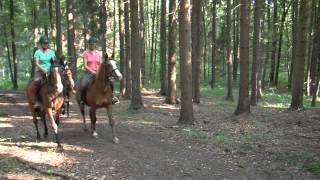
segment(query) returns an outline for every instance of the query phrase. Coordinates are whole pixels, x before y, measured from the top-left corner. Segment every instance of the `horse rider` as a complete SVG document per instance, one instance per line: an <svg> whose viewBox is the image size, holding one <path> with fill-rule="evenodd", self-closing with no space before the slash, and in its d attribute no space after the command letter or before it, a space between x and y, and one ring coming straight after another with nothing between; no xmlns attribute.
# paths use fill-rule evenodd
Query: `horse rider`
<svg viewBox="0 0 320 180"><path fill-rule="evenodd" d="M42 36L39 41L41 46L39 49L35 51L34 56L34 60L35 72L33 80L34 82L34 108L40 108L40 98L38 94L39 89L41 85L45 82L51 67L51 60L55 62L55 52L52 50L48 48L49 40L47 36Z"/></svg>
<svg viewBox="0 0 320 180"><path fill-rule="evenodd" d="M83 100L85 99L85 92L89 83L95 76L97 72L102 61L102 52L98 50L96 45L97 43L97 39L94 37L90 37L88 41L88 49L85 50L83 54L83 62L85 71L85 75L83 77L81 84L81 95L80 93L81 102L79 102L83 105L84 104ZM119 99L113 95L113 91L112 94L112 104L116 104L120 103ZM111 84L112 92L113 90L113 85Z"/></svg>

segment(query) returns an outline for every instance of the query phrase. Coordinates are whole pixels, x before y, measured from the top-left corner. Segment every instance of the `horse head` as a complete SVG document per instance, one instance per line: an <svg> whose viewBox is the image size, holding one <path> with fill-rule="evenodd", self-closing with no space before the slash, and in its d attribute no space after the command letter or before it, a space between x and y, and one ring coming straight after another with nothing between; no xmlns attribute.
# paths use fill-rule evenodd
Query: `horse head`
<svg viewBox="0 0 320 180"><path fill-rule="evenodd" d="M118 68L115 60L114 59L114 55L113 53L111 57L110 58L106 52L104 61L103 63L105 67L106 70L105 70L107 77L114 77L115 79L120 80L122 79L122 75Z"/></svg>
<svg viewBox="0 0 320 180"><path fill-rule="evenodd" d="M49 85L52 87L54 92L58 93L62 93L63 89L62 78L61 79L62 70L61 66L53 61L53 59L51 59L51 67L49 72L48 81Z"/></svg>
<svg viewBox="0 0 320 180"><path fill-rule="evenodd" d="M74 89L75 84L72 76L72 72L70 67L68 63L65 59L65 57L66 56L62 55L59 60L59 64L62 68L62 73L65 79L70 85L71 87L69 88Z"/></svg>

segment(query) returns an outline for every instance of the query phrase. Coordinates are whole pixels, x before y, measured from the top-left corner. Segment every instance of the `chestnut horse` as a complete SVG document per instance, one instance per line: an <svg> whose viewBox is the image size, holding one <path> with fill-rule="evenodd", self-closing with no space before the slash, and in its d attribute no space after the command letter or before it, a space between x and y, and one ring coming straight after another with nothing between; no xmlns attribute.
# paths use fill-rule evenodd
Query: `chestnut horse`
<svg viewBox="0 0 320 180"><path fill-rule="evenodd" d="M38 126L38 121L37 117L39 117L43 120L45 130L44 134L45 138L48 134L48 129L46 123L45 116L48 115L52 128L54 132L55 138L58 148L62 148L58 134L58 130L60 110L64 102L62 78L62 70L60 65L55 64L51 60L51 66L48 77L45 83L40 86L38 95L41 97L41 105L40 109L34 109L34 100L35 92L33 92L35 84L33 79L28 83L27 88L27 96L30 109L33 117L33 121L35 125L37 133L37 137L39 140L40 136ZM53 116L55 111L55 117Z"/></svg>
<svg viewBox="0 0 320 180"><path fill-rule="evenodd" d="M122 77L120 72L117 68L116 63L113 59L113 54L111 58L109 58L106 52L105 58L101 64L95 77L88 85L84 101L86 105L90 107L90 111L91 127L92 133L94 137L97 137L98 135L96 131L96 109L101 108L106 108L109 121L112 131L113 142L118 143L120 142L116 135L115 130L115 122L112 116L112 94L111 83L109 78L113 77L121 81ZM87 130L84 109L84 105L80 103L81 101L81 78L76 85L76 98L79 105L80 109L83 119L83 127L86 132Z"/></svg>

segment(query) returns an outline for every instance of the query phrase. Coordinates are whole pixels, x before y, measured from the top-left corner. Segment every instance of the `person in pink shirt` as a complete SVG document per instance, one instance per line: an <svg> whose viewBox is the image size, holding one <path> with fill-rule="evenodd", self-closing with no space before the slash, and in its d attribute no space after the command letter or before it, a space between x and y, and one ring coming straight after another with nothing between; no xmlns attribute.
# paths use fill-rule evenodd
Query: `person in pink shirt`
<svg viewBox="0 0 320 180"><path fill-rule="evenodd" d="M85 99L85 92L89 83L95 76L101 63L102 59L102 52L98 50L96 46L97 40L95 37L91 37L88 41L88 49L84 51L83 56L83 62L85 71L86 71L81 83L81 99L82 99L81 103L84 104L83 100ZM120 102L119 99L113 96L112 101L113 104L117 104Z"/></svg>

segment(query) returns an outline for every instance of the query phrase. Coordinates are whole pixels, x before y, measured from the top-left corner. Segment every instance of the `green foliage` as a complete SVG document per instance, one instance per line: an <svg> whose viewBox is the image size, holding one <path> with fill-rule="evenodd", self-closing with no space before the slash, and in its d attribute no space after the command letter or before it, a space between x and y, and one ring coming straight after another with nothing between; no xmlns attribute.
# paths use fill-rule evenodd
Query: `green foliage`
<svg viewBox="0 0 320 180"><path fill-rule="evenodd" d="M313 160L313 161L306 163L304 166L305 169L315 174L316 174L320 175L320 160Z"/></svg>

